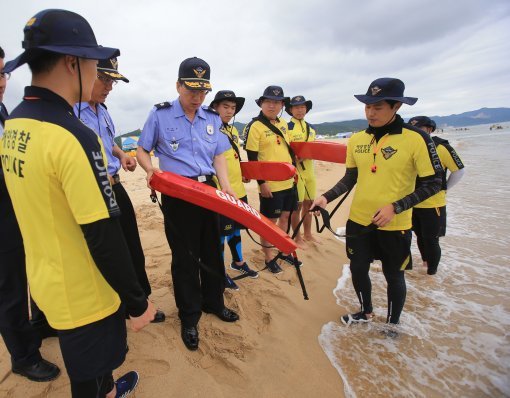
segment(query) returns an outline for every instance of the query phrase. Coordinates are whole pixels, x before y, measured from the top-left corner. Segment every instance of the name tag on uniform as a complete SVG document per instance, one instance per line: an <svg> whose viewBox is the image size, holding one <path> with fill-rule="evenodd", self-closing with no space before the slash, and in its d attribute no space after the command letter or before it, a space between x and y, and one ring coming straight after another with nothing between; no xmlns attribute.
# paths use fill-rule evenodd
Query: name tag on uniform
<svg viewBox="0 0 510 398"><path fill-rule="evenodd" d="M214 131L213 125L207 125L207 134L211 135L215 132Z"/></svg>

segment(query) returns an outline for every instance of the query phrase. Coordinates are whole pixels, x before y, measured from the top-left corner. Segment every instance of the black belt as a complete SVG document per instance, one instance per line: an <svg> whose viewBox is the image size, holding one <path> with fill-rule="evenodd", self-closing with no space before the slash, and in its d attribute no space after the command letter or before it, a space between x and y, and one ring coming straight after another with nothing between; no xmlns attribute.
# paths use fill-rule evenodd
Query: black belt
<svg viewBox="0 0 510 398"><path fill-rule="evenodd" d="M209 182L213 180L214 175L203 175L199 176L185 177L196 181L203 182Z"/></svg>

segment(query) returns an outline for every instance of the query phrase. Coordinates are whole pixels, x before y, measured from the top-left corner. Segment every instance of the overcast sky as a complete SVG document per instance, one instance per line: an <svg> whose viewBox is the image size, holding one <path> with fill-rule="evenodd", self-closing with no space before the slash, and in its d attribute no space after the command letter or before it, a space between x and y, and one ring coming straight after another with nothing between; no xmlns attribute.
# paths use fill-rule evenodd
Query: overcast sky
<svg viewBox="0 0 510 398"><path fill-rule="evenodd" d="M119 135L142 126L153 104L176 98L175 82L180 61L191 56L198 56L210 63L213 91L205 98L208 105L218 90L229 89L246 98L246 105L236 118L246 123L260 110L254 102L268 85L281 85L286 96L303 95L315 104L306 119L313 123L364 118L363 106L352 95L365 93L371 81L379 77L398 77L406 83L406 95L418 97L419 101L412 107L404 105L400 113L406 118L416 115L447 115L487 107L509 107L510 100L510 0L317 0L311 1L281 0L243 0L144 1L135 0L113 1L34 1L20 0L9 2L1 0L0 44L9 60L20 54L23 28L30 17L44 8L65 8L83 15L93 27L99 44L120 48L119 71L131 79L129 84L120 82L109 96L107 103ZM3 101L10 110L20 101L24 87L30 79L27 66L13 72Z"/></svg>

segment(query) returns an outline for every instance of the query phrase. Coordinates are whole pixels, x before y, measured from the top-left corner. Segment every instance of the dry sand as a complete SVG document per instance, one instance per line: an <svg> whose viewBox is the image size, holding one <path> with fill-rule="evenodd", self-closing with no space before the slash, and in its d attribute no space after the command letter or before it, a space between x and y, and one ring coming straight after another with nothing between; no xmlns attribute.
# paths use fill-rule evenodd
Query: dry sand
<svg viewBox="0 0 510 398"><path fill-rule="evenodd" d="M113 373L117 377L134 368L140 373L140 383L134 396L144 397L343 397L343 386L340 378L319 345L318 338L322 326L329 321L338 319L342 309L336 305L332 292L341 273L341 267L346 261L343 244L338 241L327 231L318 236L322 243L298 251L298 256L304 263L302 270L310 300L304 301L294 268L283 264L284 272L275 276L264 270L256 280L245 278L239 282L240 292L225 291L226 304L240 313L240 320L234 324L223 323L213 315L203 315L199 327L201 341L199 351L189 352L180 339L180 326L173 296L170 271L171 254L163 230L162 216L158 206L150 201L143 170L138 168L134 173L121 172L121 178L134 204L146 257L146 265L153 290L152 301L167 314L167 320L161 324L151 324L138 333L129 332L128 338L130 350L125 363ZM45 358L58 364L64 373L55 381L48 383L35 383L13 374L10 369L10 357L2 341L0 345L0 397L70 397L69 385L56 337L44 340L41 351ZM344 172L344 166L317 162L316 169L319 194L332 187ZM243 251L249 264L256 269L263 269L263 258L260 249L243 232ZM246 185L250 203L258 207L258 199L256 181ZM333 219L333 226L345 226L347 205ZM230 254L227 246L226 262L230 261Z"/></svg>

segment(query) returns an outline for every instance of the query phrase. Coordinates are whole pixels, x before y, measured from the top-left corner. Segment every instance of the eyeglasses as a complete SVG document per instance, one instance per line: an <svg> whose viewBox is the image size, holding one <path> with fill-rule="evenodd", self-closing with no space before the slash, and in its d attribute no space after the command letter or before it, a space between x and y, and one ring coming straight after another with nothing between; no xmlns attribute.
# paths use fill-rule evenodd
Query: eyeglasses
<svg viewBox="0 0 510 398"><path fill-rule="evenodd" d="M0 72L0 78L7 80L9 80L11 76L11 73L5 72Z"/></svg>
<svg viewBox="0 0 510 398"><path fill-rule="evenodd" d="M108 86L109 84L116 85L117 83L117 81L108 77L103 76L101 75L97 75L97 78L103 83Z"/></svg>

